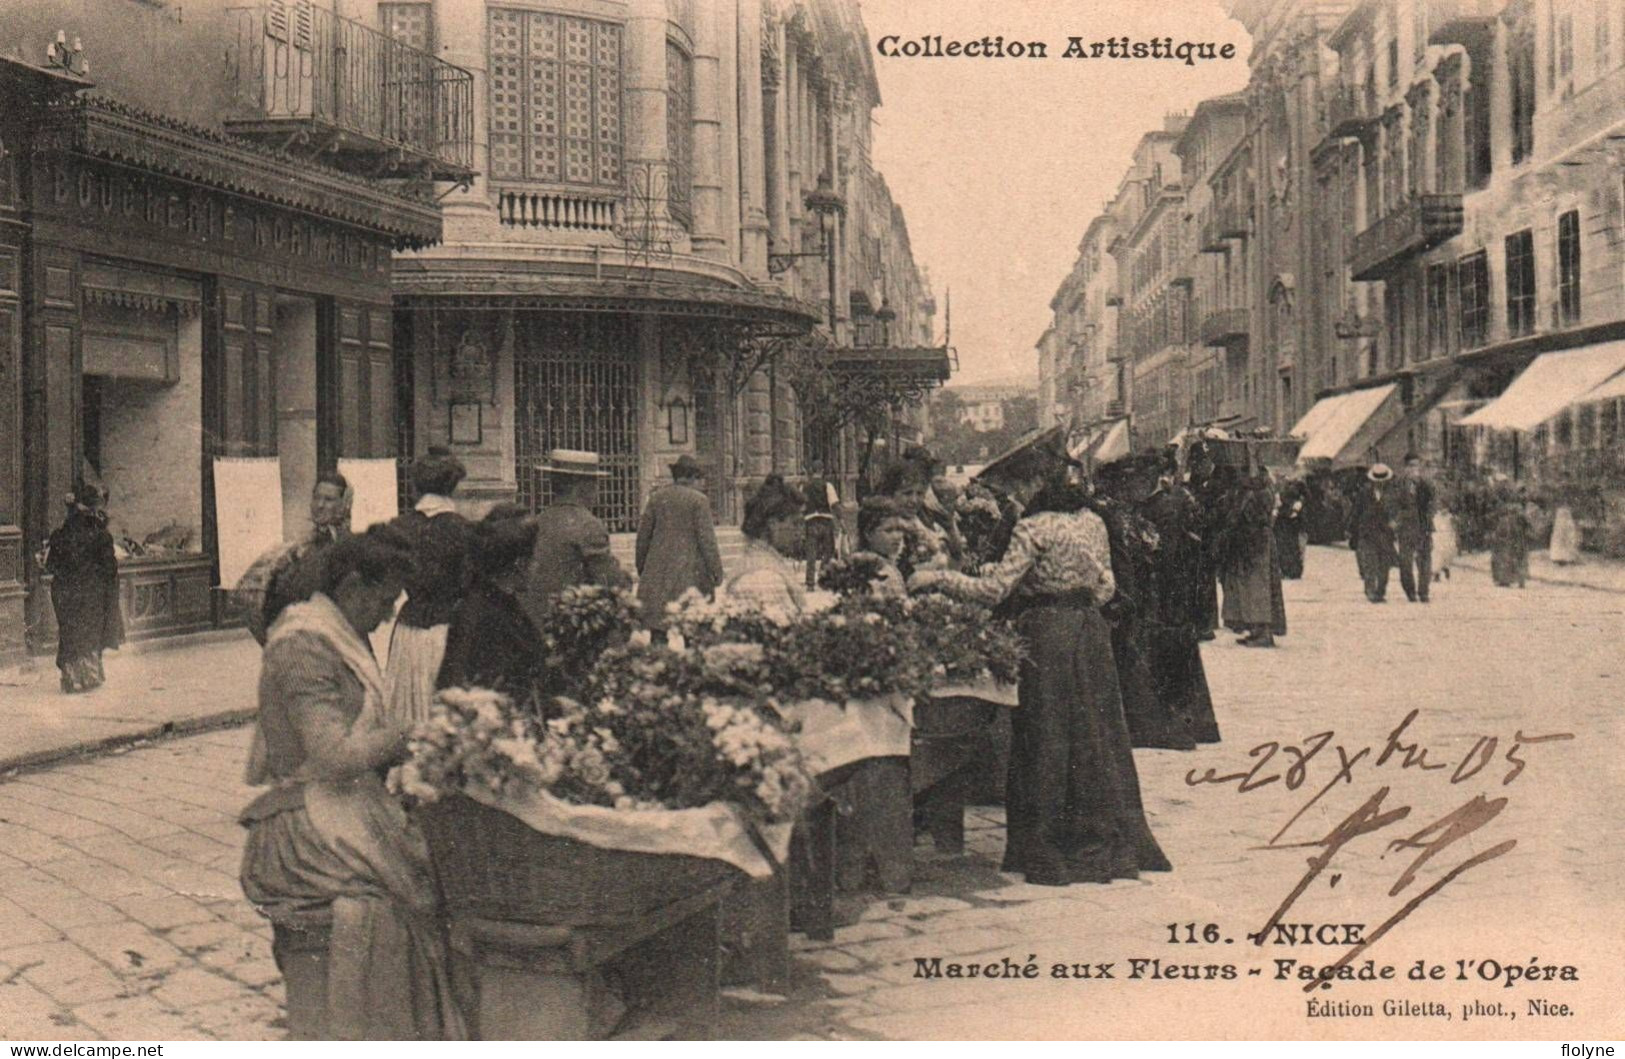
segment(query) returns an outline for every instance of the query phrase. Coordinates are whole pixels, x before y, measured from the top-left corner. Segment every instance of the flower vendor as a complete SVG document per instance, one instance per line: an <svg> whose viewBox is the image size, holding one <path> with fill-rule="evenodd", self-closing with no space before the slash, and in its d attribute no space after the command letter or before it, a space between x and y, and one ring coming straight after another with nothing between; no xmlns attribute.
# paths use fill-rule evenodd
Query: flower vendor
<svg viewBox="0 0 1625 1059"><path fill-rule="evenodd" d="M910 580L911 590L938 590L959 598L1003 605L1014 614L1028 651L1019 680L1020 707L1012 712L1013 738L1007 796L1007 840L1003 869L1022 873L1035 885L1064 885L1079 881L1103 882L1171 868L1146 822L1112 654L1109 628L1099 609L1116 595L1108 537L1101 519L1085 507L1085 496L1071 483L1059 431L1051 431L991 466L983 477L1003 477L1025 510L1003 559L974 576L943 570L919 570Z"/></svg>

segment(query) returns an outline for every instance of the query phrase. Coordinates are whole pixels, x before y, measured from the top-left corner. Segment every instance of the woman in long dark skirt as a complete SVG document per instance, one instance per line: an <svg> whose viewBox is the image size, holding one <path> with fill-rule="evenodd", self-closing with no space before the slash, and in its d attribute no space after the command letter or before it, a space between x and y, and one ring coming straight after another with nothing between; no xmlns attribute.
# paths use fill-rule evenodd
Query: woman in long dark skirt
<svg viewBox="0 0 1625 1059"><path fill-rule="evenodd" d="M476 572L470 590L454 611L448 629L446 647L436 681L437 688L466 687L497 691L539 714L549 681L543 640L524 607L528 569L538 529L526 510L510 503L495 507L475 526L472 557Z"/></svg>
<svg viewBox="0 0 1625 1059"><path fill-rule="evenodd" d="M1146 618L1150 651L1150 667L1160 695L1175 713L1185 716L1196 743L1215 743L1221 739L1197 636L1198 608L1197 594L1202 543L1196 531L1202 515L1199 504L1171 474L1163 478L1143 507L1146 516L1158 530L1159 544L1155 558L1151 613Z"/></svg>
<svg viewBox="0 0 1625 1059"><path fill-rule="evenodd" d="M1086 494L1067 483L1067 466L1060 454L1048 454L1013 490L1028 503L1004 557L975 576L940 570L919 571L911 578L911 590L939 590L956 597L999 605L1015 616L1028 651L1020 673L1019 706L1011 715L1013 734L1007 796L1007 843L1003 870L1023 873L1029 882L1042 885L1101 882L1172 869L1146 822L1112 653L1110 629L1099 609L1116 595L1107 530L1099 516L1085 509Z"/></svg>
<svg viewBox="0 0 1625 1059"><path fill-rule="evenodd" d="M1150 485L1137 485L1146 469L1141 460L1119 469L1113 464L1110 482L1102 481L1102 492L1110 490L1109 498L1098 494L1089 500L1090 509L1100 516L1108 529L1113 572L1118 596L1126 603L1110 632L1123 706L1133 747L1189 750L1196 745L1189 721L1159 689L1151 639L1151 624L1158 607L1155 561L1159 544L1156 527L1140 515L1134 502L1150 490Z"/></svg>
<svg viewBox="0 0 1625 1059"><path fill-rule="evenodd" d="M52 575L51 597L58 627L59 648L57 655L61 689L68 694L98 688L105 680L102 651L119 647L124 637L118 586L118 565L104 507L105 495L99 486L80 483L67 501L68 513L63 525L50 535L45 570Z"/></svg>

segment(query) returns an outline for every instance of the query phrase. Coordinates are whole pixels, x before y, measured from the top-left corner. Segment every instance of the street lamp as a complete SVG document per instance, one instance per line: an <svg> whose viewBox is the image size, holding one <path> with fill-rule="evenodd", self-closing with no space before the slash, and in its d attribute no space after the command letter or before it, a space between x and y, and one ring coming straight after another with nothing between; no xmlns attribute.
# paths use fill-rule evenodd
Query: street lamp
<svg viewBox="0 0 1625 1059"><path fill-rule="evenodd" d="M845 211L846 206L843 198L834 191L830 173L826 170L820 174L815 188L804 196L804 205L819 218L822 248L818 251L768 255L768 268L770 275L778 275L791 268L797 259L823 256L827 260L829 300L829 321L832 338L836 328L835 255L835 231L838 219Z"/></svg>

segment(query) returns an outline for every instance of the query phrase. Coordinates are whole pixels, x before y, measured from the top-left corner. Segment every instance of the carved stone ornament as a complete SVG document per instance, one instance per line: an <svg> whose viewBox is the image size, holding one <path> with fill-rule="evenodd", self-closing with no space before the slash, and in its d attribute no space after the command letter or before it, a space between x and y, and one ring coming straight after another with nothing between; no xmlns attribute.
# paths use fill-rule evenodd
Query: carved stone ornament
<svg viewBox="0 0 1625 1059"><path fill-rule="evenodd" d="M495 369L494 358L482 335L471 328L463 333L451 351L448 362L448 378L451 399L458 402L492 401L495 395Z"/></svg>

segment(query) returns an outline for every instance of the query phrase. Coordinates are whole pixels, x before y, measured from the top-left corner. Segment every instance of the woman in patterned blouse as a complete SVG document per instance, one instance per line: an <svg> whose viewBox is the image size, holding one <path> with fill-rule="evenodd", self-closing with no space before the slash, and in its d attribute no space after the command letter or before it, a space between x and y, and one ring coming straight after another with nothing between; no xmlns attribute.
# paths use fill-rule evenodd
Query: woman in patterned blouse
<svg viewBox="0 0 1625 1059"><path fill-rule="evenodd" d="M1116 595L1107 529L1097 514L1085 509L1087 494L1069 482L1065 457L1055 455L1009 490L1026 508L1003 558L973 576L942 570L919 571L910 580L910 590L937 590L962 599L998 605L1015 616L1028 650L1020 674L1019 707L1011 713L1013 733L1007 792L1007 843L1003 870L1023 873L1031 884L1056 885L1136 877L1139 871L1166 871L1171 867L1146 823L1114 662L1109 628L1099 608L1127 606Z"/></svg>

